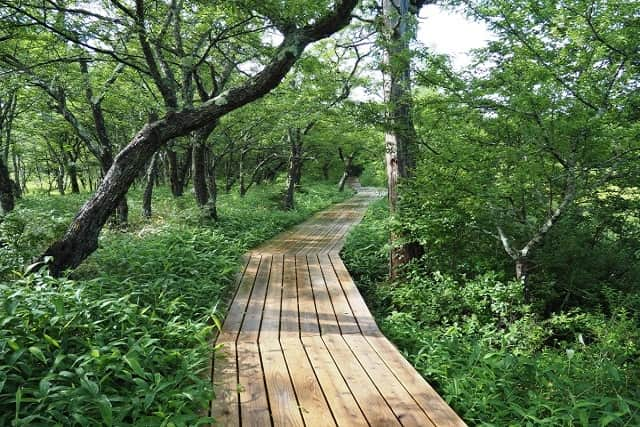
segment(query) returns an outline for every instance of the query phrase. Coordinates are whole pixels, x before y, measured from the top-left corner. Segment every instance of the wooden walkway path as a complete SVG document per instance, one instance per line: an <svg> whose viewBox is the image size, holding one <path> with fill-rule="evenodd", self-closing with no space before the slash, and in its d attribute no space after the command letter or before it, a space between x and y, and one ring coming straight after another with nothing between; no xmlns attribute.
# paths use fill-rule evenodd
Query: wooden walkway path
<svg viewBox="0 0 640 427"><path fill-rule="evenodd" d="M217 398L212 404L212 416L223 426L459 426L466 425L381 333L338 254L348 229L361 220L368 204L379 195L365 189L351 199L322 212L247 254L236 292L216 343L218 347L213 365L213 377Z"/></svg>

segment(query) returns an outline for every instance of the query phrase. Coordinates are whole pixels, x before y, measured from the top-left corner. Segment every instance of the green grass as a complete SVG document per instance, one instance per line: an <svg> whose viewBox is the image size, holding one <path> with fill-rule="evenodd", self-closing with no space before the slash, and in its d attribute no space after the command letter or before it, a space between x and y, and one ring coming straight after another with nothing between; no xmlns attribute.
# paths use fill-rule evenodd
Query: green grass
<svg viewBox="0 0 640 427"><path fill-rule="evenodd" d="M127 231L105 229L101 237L99 250L68 278L54 279L43 273L22 275L23 267L62 232L86 196L31 196L20 202L17 209L0 224L0 239L7 244L0 249L0 301L0 425L52 425L71 426L118 425L197 425L211 421L202 416L214 392L206 378L212 332L223 315L240 255L249 248L329 205L348 196L336 192L333 185L309 185L297 198L297 209L286 213L278 209L278 189L257 187L243 199L234 194L222 195L219 202L220 222L214 223L202 217L190 195L176 201L161 188L154 201L154 217L149 221L141 219L139 193L130 194L131 223Z"/></svg>
<svg viewBox="0 0 640 427"><path fill-rule="evenodd" d="M497 274L489 272L473 277L457 277L425 270L417 265L410 267L402 280L392 284L386 281L388 225L387 211L383 201L372 206L361 224L349 234L342 255L385 334L394 342L416 368L470 425L499 426L631 426L640 425L640 313L629 311L628 307L639 307L628 302L640 298L639 293L611 296L621 302L612 313L589 307L543 316L524 303L521 283L500 280Z"/></svg>

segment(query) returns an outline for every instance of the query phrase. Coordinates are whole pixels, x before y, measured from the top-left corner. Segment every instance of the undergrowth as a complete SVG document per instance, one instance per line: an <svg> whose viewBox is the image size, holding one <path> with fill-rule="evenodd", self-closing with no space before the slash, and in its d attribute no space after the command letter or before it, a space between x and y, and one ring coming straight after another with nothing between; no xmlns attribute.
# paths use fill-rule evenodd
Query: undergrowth
<svg viewBox="0 0 640 427"><path fill-rule="evenodd" d="M603 306L614 307L617 301L625 301L612 311L605 312L598 307L583 307L545 315L524 302L521 283L502 279L497 273L489 271L472 277L430 271L419 263L408 267L400 281L386 282L388 225L387 210L384 201L371 207L362 223L350 233L342 255L385 334L396 344L418 371L428 379L469 425L498 426L535 426L539 425L586 426L640 426L640 344L639 313L628 309L630 300L638 299L638 294L619 295L612 291L610 301L603 301Z"/></svg>
<svg viewBox="0 0 640 427"><path fill-rule="evenodd" d="M27 196L0 225L0 279L0 425L119 426L192 426L211 422L203 415L213 394L207 375L211 335L225 308L224 301L230 290L240 255L251 247L349 194L336 192L330 185L313 185L297 196L296 210L285 212L278 210L278 190L258 187L242 198L234 194L222 195L219 202L220 222L205 220L189 195L177 200L161 188L155 197L153 218L145 221L139 216L140 194L134 191L129 197L131 220L128 230L106 229L101 236L99 250L67 278L55 279L44 273L22 274L25 265L62 232L86 196Z"/></svg>

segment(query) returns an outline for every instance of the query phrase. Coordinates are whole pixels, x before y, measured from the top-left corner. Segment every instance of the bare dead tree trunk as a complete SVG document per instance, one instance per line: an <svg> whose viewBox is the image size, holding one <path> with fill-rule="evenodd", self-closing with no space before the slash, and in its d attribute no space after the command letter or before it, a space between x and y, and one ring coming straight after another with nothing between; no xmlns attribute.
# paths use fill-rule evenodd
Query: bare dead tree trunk
<svg viewBox="0 0 640 427"><path fill-rule="evenodd" d="M143 217L148 218L152 217L152 198L154 185L157 173L158 165L158 153L152 156L150 163L147 169L145 182L146 180L145 189L143 194L142 213Z"/></svg>
<svg viewBox="0 0 640 427"><path fill-rule="evenodd" d="M385 133L386 157L389 208L392 215L398 213L398 185L400 181L411 177L416 161L417 139L411 115L412 106L410 80L409 35L408 22L410 1L406 0L383 0L383 5L385 44L384 70L385 78L385 98L387 105L387 129ZM391 234L390 276L397 277L400 267L423 254L423 248L416 242L399 243L407 240L403 232ZM416 6L421 6L423 2Z"/></svg>
<svg viewBox="0 0 640 427"><path fill-rule="evenodd" d="M298 59L308 44L327 37L347 25L351 19L351 14L358 0L341 0L336 2L332 10L326 15L308 26L286 31L283 40L269 63L258 73L244 83L195 108L181 111L169 111L165 117L144 126L127 146L118 153L111 167L93 196L79 211L62 238L51 245L41 257L52 256L49 266L50 274L59 275L67 269L76 267L97 248L98 236L108 217L128 190L140 171L157 151L169 140L186 135L220 117L265 95L278 85Z"/></svg>

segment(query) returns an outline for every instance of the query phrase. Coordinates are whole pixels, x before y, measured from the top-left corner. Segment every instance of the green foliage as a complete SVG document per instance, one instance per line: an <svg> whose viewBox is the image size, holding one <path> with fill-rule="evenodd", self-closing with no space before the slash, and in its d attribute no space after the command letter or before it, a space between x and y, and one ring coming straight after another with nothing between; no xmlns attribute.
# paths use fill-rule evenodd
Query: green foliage
<svg viewBox="0 0 640 427"><path fill-rule="evenodd" d="M388 210L386 200L379 200L371 204L362 222L349 233L341 256L348 261L349 270L353 276L358 278L358 285L363 294L369 295L375 291L375 287L380 280L388 271L387 253L389 248L387 242L389 230L386 214Z"/></svg>
<svg viewBox="0 0 640 427"><path fill-rule="evenodd" d="M15 212L2 223L0 240L4 241L0 291L0 425L62 425L66 426L125 425L202 425L211 421L203 415L213 394L207 371L212 349L210 341L212 332L223 313L224 299L231 290L239 256L249 248L349 194L338 194L333 185L307 185L295 211L283 212L277 209L276 189L258 187L244 198L233 195L220 196L221 223L217 224L204 219L191 198L172 199L165 188L158 192L154 218L149 222L133 214L129 232L105 229L97 252L70 278L55 279L40 273L24 276L20 273L23 261L38 253L60 230L75 210L81 198L36 196L21 201ZM130 200L132 214L139 210L139 196L135 191Z"/></svg>
<svg viewBox="0 0 640 427"><path fill-rule="evenodd" d="M342 256L374 311L384 333L398 345L412 363L470 425L635 425L640 423L640 323L637 311L629 311L629 303L613 290L605 291L609 296L607 313L589 306L543 316L524 302L522 285L516 281L504 281L496 273L488 272L470 277L433 272L417 262L408 267L402 280L394 283L385 283L385 269L372 266L386 266L387 258L385 247L388 236L381 226L387 222L384 204L380 203L370 210L362 223L349 236ZM637 301L638 291L628 296Z"/></svg>

